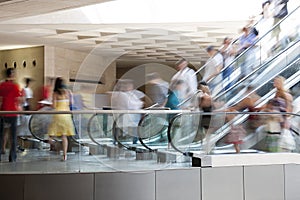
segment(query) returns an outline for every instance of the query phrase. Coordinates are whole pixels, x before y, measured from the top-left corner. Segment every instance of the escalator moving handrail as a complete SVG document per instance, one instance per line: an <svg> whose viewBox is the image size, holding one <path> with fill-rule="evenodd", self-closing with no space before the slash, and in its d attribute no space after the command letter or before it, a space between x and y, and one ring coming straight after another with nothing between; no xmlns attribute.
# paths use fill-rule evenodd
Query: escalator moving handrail
<svg viewBox="0 0 300 200"><path fill-rule="evenodd" d="M168 141L168 142L172 147L174 149L178 152L182 153L184 155L187 153L185 152L184 152L177 148L175 144L173 143L171 135L171 130L173 129L171 129L175 120L183 115L180 113L176 115L170 120L170 121L167 133Z"/></svg>
<svg viewBox="0 0 300 200"><path fill-rule="evenodd" d="M269 92L263 97L262 96L260 100L258 100L259 102L257 105L258 107L261 106L266 103L266 102L270 97L271 99L272 93L274 96L275 90L276 89L274 89ZM291 77L291 78L287 80L286 79L286 84L288 87L288 83L292 82L290 79L295 79L295 77L299 77L299 76L295 75L297 76L293 77ZM229 122L228 123L230 124L225 127L226 128L231 124L232 124L237 120L239 119L234 119ZM296 63L298 61L295 61L286 68L288 68ZM224 137L224 135L220 135L218 140L217 138L215 142L217 142L220 138ZM225 129L221 127L221 128L215 132L221 132L219 131L220 129L223 130ZM244 112L246 111L242 112L245 114L249 114L251 112ZM259 114L263 113L261 112L255 112L253 113ZM289 85L289 87L292 87L293 83L290 84L292 85ZM300 116L299 114L295 114L293 115ZM288 114L287 112L284 114ZM225 123L224 127L226 125ZM219 135L219 134L220 133L216 134ZM299 79L300 81L300 78Z"/></svg>
<svg viewBox="0 0 300 200"><path fill-rule="evenodd" d="M288 51L288 50L292 48L300 42L300 40L297 40L296 42L289 46L282 52L281 53L274 56L273 59L272 59L260 66L253 70L250 74L246 75L246 76L237 82L232 85L232 86L218 94L213 98L216 99L223 95L227 93L239 85L249 77L250 77L256 73L258 71L269 65L269 64L273 62L274 59L276 59L282 55L282 53L284 53Z"/></svg>
<svg viewBox="0 0 300 200"><path fill-rule="evenodd" d="M271 27L271 29L264 34L255 41L255 43L250 46L240 54L230 63L221 70L220 73L227 69L230 66L235 63L235 62L249 51L250 51L251 48L255 47L256 43L257 44L265 37L281 24L286 19L299 9L300 6L299 6L296 8L281 20L278 23ZM213 79L214 81L215 77L208 81L209 84ZM198 70L197 71L197 72L202 70L204 66ZM251 75L253 73L252 71Z"/></svg>
<svg viewBox="0 0 300 200"><path fill-rule="evenodd" d="M28 123L28 127L31 134L34 138L40 141L45 143L49 143L49 139L44 139L39 137L35 134L34 133L34 132L31 127L31 123L32 123L33 116L34 116L36 115L31 115ZM54 139L53 138L54 141L59 142L62 140Z"/></svg>
<svg viewBox="0 0 300 200"><path fill-rule="evenodd" d="M292 61L291 62L291 63L287 65L287 66L277 73L276 73L277 75L281 73L287 68L291 67L292 66L298 62L299 62L300 57L297 58ZM239 103L241 101L245 98L247 97L247 95L241 98L236 101L235 100L235 104ZM276 76L274 76L268 79L263 81L263 83L267 83L268 82ZM224 107L228 107L230 105L225 104ZM288 81L287 79L286 81ZM261 81L260 83L262 83ZM258 88L260 88L259 86ZM256 88L255 90L257 90Z"/></svg>
<svg viewBox="0 0 300 200"><path fill-rule="evenodd" d="M139 128L137 132L138 134L138 139L142 145L143 146L151 152L154 152L158 150L156 149L154 149L150 148L147 144L146 145L140 135ZM141 120L140 120L138 125L139 127L142 126L144 119L147 119L145 118L151 114L144 114L146 115L142 116Z"/></svg>
<svg viewBox="0 0 300 200"><path fill-rule="evenodd" d="M192 94L177 105L177 107L181 107L180 106L186 103L196 96L198 93L203 92L202 90L198 90Z"/></svg>
<svg viewBox="0 0 300 200"><path fill-rule="evenodd" d="M137 147L129 146L128 146L124 144L118 139L116 131L117 126L117 122L118 118L119 118L125 114L123 113L119 115L115 121L114 119L113 128L113 136L115 141L117 142L118 146L118 147L122 147L128 150L137 152L138 153L152 152L148 149L142 149Z"/></svg>
<svg viewBox="0 0 300 200"><path fill-rule="evenodd" d="M215 132L217 133L215 138L213 142L215 143L220 139L224 137L226 133L228 133L228 130L231 124L238 123L235 121L244 119L239 119L246 115L255 114L255 115L272 114L278 114L278 113L282 114L281 112L252 112L244 111L242 112L238 112L240 117L237 120L236 118L230 121L225 124L219 129ZM179 114L172 119L172 120L169 126L168 133L168 138L169 142L174 149L179 152L185 155L192 155L192 153L188 152L184 152L177 148L172 141L171 134L171 127L172 127L175 120L175 118L179 117ZM261 102L256 106L262 106L259 104L263 104L266 100L270 98L271 94L268 93L275 93L275 89L274 89L269 92L263 97L259 100ZM293 80L298 76L300 80L300 76L296 74L295 75L286 80L287 86L290 87L295 84ZM299 59L292 62L292 63L288 65L285 69L290 67L297 63L298 62L300 58L297 58ZM294 115L300 117L300 114L294 113L286 112L283 114L287 115ZM223 114L221 113L230 114L237 114L237 112L218 112L218 114ZM195 114L199 113L200 114L202 113L200 112L192 112ZM226 132L225 134L220 135L221 132ZM283 70L278 73L281 73L284 69ZM209 113L204 113L207 114ZM182 115L181 113L180 116Z"/></svg>
<svg viewBox="0 0 300 200"><path fill-rule="evenodd" d="M92 136L91 131L91 125L92 121L94 118L95 117L100 114L96 113L92 115L89 119L87 129L88 134L90 138L95 144L100 145L102 145Z"/></svg>

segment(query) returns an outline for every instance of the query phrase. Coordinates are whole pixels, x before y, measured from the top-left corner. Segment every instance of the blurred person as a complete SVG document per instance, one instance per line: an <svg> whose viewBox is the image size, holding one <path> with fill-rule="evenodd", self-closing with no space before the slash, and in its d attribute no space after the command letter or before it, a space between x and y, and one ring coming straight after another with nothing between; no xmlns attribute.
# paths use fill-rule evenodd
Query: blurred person
<svg viewBox="0 0 300 200"><path fill-rule="evenodd" d="M271 56L283 49L288 45L290 39L288 35L281 35L282 30L281 24L279 24L282 19L288 15L288 11L287 6L288 0L274 0L271 2L271 6L273 6L273 14L272 12L273 18L273 27L274 27L271 34L272 38L272 39L269 45L271 44L271 47L268 53L269 55L270 56Z"/></svg>
<svg viewBox="0 0 300 200"><path fill-rule="evenodd" d="M195 137L194 141L196 142L200 140L202 141L203 139L206 135L206 133L210 126L211 118L212 116L209 114L204 114L206 113L211 113L212 111L212 99L210 91L208 86L206 82L202 81L201 80L198 84L198 91L199 91L195 97L196 99L197 97L197 101L194 101L197 105L194 106L198 108L197 110L205 113L200 115L199 120L199 124L196 137Z"/></svg>
<svg viewBox="0 0 300 200"><path fill-rule="evenodd" d="M25 87L23 89L24 102L23 105L23 110L28 111L30 111L32 108L31 101L33 98L33 92L30 86L30 85L32 81L32 79L30 78L25 78Z"/></svg>
<svg viewBox="0 0 300 200"><path fill-rule="evenodd" d="M143 108L144 104L145 103L141 100L145 97L144 93L138 90L134 89L134 87L133 80L127 79L120 79L117 83L115 87L115 91L113 91L111 97L111 101L112 109L119 110L138 110ZM137 134L137 130L139 122L141 118L141 114L125 114L121 115L123 116L118 123L118 126L117 135L120 136L120 131L126 132L127 131L133 138L133 144L136 144L138 140Z"/></svg>
<svg viewBox="0 0 300 200"><path fill-rule="evenodd" d="M219 74L222 69L224 65L224 59L220 51L219 51L213 46L208 46L206 49L207 52L210 57L206 63L208 64L208 65L205 70L204 76L203 77L203 81L208 82Z"/></svg>
<svg viewBox="0 0 300 200"><path fill-rule="evenodd" d="M260 25L259 28L261 35L263 35L268 31L269 31L273 24L273 13L272 15L273 6L271 4L272 0L263 0L262 5L262 11L261 13L262 17L260 21L257 25Z"/></svg>
<svg viewBox="0 0 300 200"><path fill-rule="evenodd" d="M227 110L230 112L234 112L237 111L241 112L247 110L245 111L252 112L257 112L261 110L262 109L261 107L257 107L257 101L262 97L258 95L254 89L254 86L250 85L248 85L246 89L245 98L241 101ZM258 115L253 114L249 115L249 116L245 126L248 131L253 131L260 126L260 123Z"/></svg>
<svg viewBox="0 0 300 200"><path fill-rule="evenodd" d="M293 96L290 94L288 90L286 90L284 83L285 82L285 78L281 76L278 76L274 78L274 80L273 85L276 90L276 93L274 99L278 101L283 101L280 106L279 108L281 112L292 112L293 109L292 104L293 100Z"/></svg>
<svg viewBox="0 0 300 200"><path fill-rule="evenodd" d="M29 111L33 110L32 104L33 96L33 92L31 86L33 79L29 78L25 78L24 80L25 84L24 88L22 89L23 103L22 107L24 111ZM24 138L28 138L32 136L28 128L28 126L31 116L31 114L26 114L18 116L18 121L17 125L19 126L18 131L18 139L24 140ZM26 149L20 145L17 146L17 147L19 151L23 151Z"/></svg>
<svg viewBox="0 0 300 200"><path fill-rule="evenodd" d="M222 72L223 80L223 85L225 86L224 88L225 90L229 88L233 85L233 80L231 80L235 77L231 77L234 70L233 64L234 65L233 61L235 58L235 47L233 43L232 42L232 38L226 37L225 37L223 41L223 44L219 50L223 57L225 70Z"/></svg>
<svg viewBox="0 0 300 200"><path fill-rule="evenodd" d="M167 100L165 107L167 107L171 109L172 110L176 110L180 109L179 106L179 104L183 101L185 97L181 94L180 94L186 87L185 82L182 80L177 80L176 82L172 82L172 85L171 83L170 88Z"/></svg>
<svg viewBox="0 0 300 200"><path fill-rule="evenodd" d="M289 0L272 0L273 8L274 6L273 16L274 20L273 25L274 26L280 22L284 17L288 15L288 13L287 4ZM278 43L279 39L281 30L280 25L280 24L274 28L272 34L273 38L274 36L275 38Z"/></svg>
<svg viewBox="0 0 300 200"><path fill-rule="evenodd" d="M1 106L1 110L4 111L18 111L20 110L20 106L22 103L22 92L19 86L15 81L15 70L12 68L8 68L6 71L6 80L0 84L0 95L2 103ZM16 162L17 154L16 150L17 148L17 119L18 115L16 114L4 114L1 119L0 128L0 144L1 148L0 149L2 149L3 142L3 138L4 126L5 123L9 125L11 140L10 142L11 144L9 156L9 162ZM1 153L0 155L0 161L1 159Z"/></svg>
<svg viewBox="0 0 300 200"><path fill-rule="evenodd" d="M204 143L203 148L204 149L206 154L210 153L213 148L215 144L211 139L211 137L215 132L219 128L224 125L224 114L218 114L219 105L215 102L213 100L210 89L208 85L205 81L200 81L198 87L200 91L197 95L198 101L197 101L199 109L199 110L203 112L203 113L199 119L199 124L197 134L195 139L198 141L199 137L204 138L206 143Z"/></svg>
<svg viewBox="0 0 300 200"><path fill-rule="evenodd" d="M153 104L157 104L159 107L163 107L165 105L167 98L168 93L169 83L163 80L158 73L154 72L154 73L147 74L146 78L147 82L145 86L145 91L146 95L150 98Z"/></svg>
<svg viewBox="0 0 300 200"><path fill-rule="evenodd" d="M251 45L254 45L257 38L257 35L253 32L251 27L247 26L246 26L242 28L243 35L239 38L238 43L237 52L237 56L246 51L241 58L240 56L238 62L239 64L240 62L241 77L239 78L242 78L246 76L251 73L255 66L256 58L255 52L255 48Z"/></svg>
<svg viewBox="0 0 300 200"><path fill-rule="evenodd" d="M284 151L289 151L293 149L294 144L289 142L294 142L288 139L290 141L285 141L287 132L289 132L290 125L289 120L289 116L284 113L293 111L292 103L293 99L292 95L286 90L284 86L285 78L281 76L274 77L273 85L276 90L275 97L269 100L268 104L265 107L264 111L279 112L283 115L272 115L267 118L267 130L268 134L266 140L267 147L269 151L273 152Z"/></svg>
<svg viewBox="0 0 300 200"><path fill-rule="evenodd" d="M3 134L2 138L3 136L2 145L1 154L6 154L6 149L7 143L9 139L9 125L8 127L4 127L6 126L5 123L3 129Z"/></svg>
<svg viewBox="0 0 300 200"><path fill-rule="evenodd" d="M261 14L263 18L263 19L267 19L271 17L272 17L271 5L271 1L273 0L263 0L262 5L262 10Z"/></svg>
<svg viewBox="0 0 300 200"><path fill-rule="evenodd" d="M274 78L274 80L273 85L276 90L275 96L273 99L273 109L278 110L276 111L284 113L287 112L292 112L293 110L292 101L293 103L293 96L286 90L284 85L285 79L285 78L281 76L278 76ZM290 117L284 114L282 116L281 127L284 128L289 128L288 117Z"/></svg>
<svg viewBox="0 0 300 200"><path fill-rule="evenodd" d="M228 135L226 137L226 142L234 145L234 146L236 153L240 153L240 144L242 144L247 132L255 132L256 128L258 128L260 124L260 121L258 115L252 114L250 114L247 120L244 124L232 124L230 127L230 131ZM255 86L249 85L248 85L246 89L246 93L245 95L246 97L235 105L225 110L227 112L231 112L235 113L246 111L251 112L255 112L260 111L261 108L256 107L257 102L261 97L255 92L254 87ZM226 121L231 121L238 115L236 114L227 114L226 117Z"/></svg>
<svg viewBox="0 0 300 200"><path fill-rule="evenodd" d="M10 124L4 123L3 127L4 129L3 134L3 138L2 145L1 154L5 154L6 152L6 148L8 144L9 136L9 132ZM1 79L0 83L2 83L6 81L6 79L2 80Z"/></svg>
<svg viewBox="0 0 300 200"><path fill-rule="evenodd" d="M244 139L246 135L246 131L243 127L243 125L239 124L237 125L231 125L230 129L230 133L226 136L226 143L233 144L235 149L236 153L240 153L241 149L240 148L240 144L242 144Z"/></svg>
<svg viewBox="0 0 300 200"><path fill-rule="evenodd" d="M261 5L262 10L260 14L261 15L261 19L260 20L257 24L259 32L261 36L265 35L265 33L269 31L273 25L273 18L272 14L273 6L271 4L272 0L263 0L262 4Z"/></svg>
<svg viewBox="0 0 300 200"><path fill-rule="evenodd" d="M202 80L209 84L208 85L213 94L214 94L222 89L223 89L222 81L222 77L219 75L224 66L224 59L220 51L219 51L213 46L208 46L206 49L207 52L210 57L207 61L206 63L207 65L205 69L205 72ZM221 88L221 89L219 88L220 86Z"/></svg>
<svg viewBox="0 0 300 200"><path fill-rule="evenodd" d="M46 79L45 83L41 88L41 94L40 101L46 100L47 101L52 102L53 85L53 83L55 79L52 77L46 77ZM39 110L41 108L42 104L38 104L38 106L37 110Z"/></svg>
<svg viewBox="0 0 300 200"><path fill-rule="evenodd" d="M179 88L181 89L180 94L185 98L192 97L193 95L197 90L197 78L194 70L188 67L188 62L186 59L182 59L175 63L175 66L178 72L174 75L171 79L170 85L174 85L174 83L180 80L184 82L185 87ZM182 104L181 109L186 109L190 107L192 102L188 101L183 105Z"/></svg>
<svg viewBox="0 0 300 200"><path fill-rule="evenodd" d="M293 110L292 112L295 113L299 113L300 111L300 96L298 96L293 102L292 104Z"/></svg>
<svg viewBox="0 0 300 200"><path fill-rule="evenodd" d="M296 116L292 116L290 121L291 125L293 128L294 129L298 130L299 132L300 128L300 117ZM293 113L300 114L300 96L298 96L298 98L297 96L293 102L292 107L293 105Z"/></svg>
<svg viewBox="0 0 300 200"><path fill-rule="evenodd" d="M68 142L67 136L70 136L75 135L74 125L70 114L54 114L51 122L48 129L48 134L50 138L49 141L50 144L53 144L52 137L60 137L62 138L62 142L63 154L62 161L66 161L67 160L67 156ZM61 77L57 77L55 81L54 90L53 88L52 106L55 110L56 111L70 111L70 91L66 89L66 86L64 81Z"/></svg>
<svg viewBox="0 0 300 200"><path fill-rule="evenodd" d="M197 88L202 91L198 96L199 99L198 100L200 112L201 111L209 113L212 112L213 107L212 103L212 99L210 91L208 86L206 82L202 81L199 82L199 87ZM202 127L206 129L206 131L209 127L212 115L203 115L200 122L200 127Z"/></svg>
<svg viewBox="0 0 300 200"><path fill-rule="evenodd" d="M271 33L265 34L272 28L274 19L273 21L272 11L271 0L264 0L262 3L262 10L261 14L262 16L259 22L257 25L261 39L259 43L260 43L261 47L260 52L260 58L261 62L265 62L269 57L271 55L268 55L271 48L270 45Z"/></svg>
<svg viewBox="0 0 300 200"><path fill-rule="evenodd" d="M280 136L281 132L281 128L280 124L282 120L282 119L280 115L272 114L269 115L264 115L260 116L260 120L261 120L264 125L265 123L265 129L267 133L265 140L265 142L266 150L269 152L279 152L280 150L278 143L279 143ZM276 105L276 104L273 99L270 99L261 111L264 112L277 112L279 111L275 109L274 105Z"/></svg>
<svg viewBox="0 0 300 200"><path fill-rule="evenodd" d="M42 88L42 95L41 100L47 100L51 102L52 100L53 84L53 83L55 79L52 77L46 77L46 83Z"/></svg>

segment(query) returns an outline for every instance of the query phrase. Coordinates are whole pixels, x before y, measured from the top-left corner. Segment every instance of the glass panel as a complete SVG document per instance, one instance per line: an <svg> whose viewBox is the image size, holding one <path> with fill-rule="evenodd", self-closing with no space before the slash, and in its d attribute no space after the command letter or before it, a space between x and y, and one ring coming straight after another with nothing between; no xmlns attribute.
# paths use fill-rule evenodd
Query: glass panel
<svg viewBox="0 0 300 200"><path fill-rule="evenodd" d="M261 82L268 81L278 74L284 67L292 62L299 57L300 49L299 45L300 31L300 26L299 19L300 15L299 6L294 10L288 16L269 30L263 31L265 30L260 31L259 37L254 46L250 47L236 57L234 61L223 68L222 72L216 77L210 81L210 85L215 85L212 94L216 101L223 101L227 102L231 100L235 103L240 96L238 93L243 94L243 88L251 83L260 85ZM259 30L266 25L263 19L256 26ZM222 77L225 71L232 71L229 76L225 79ZM205 65L197 71L201 73L205 70L206 66ZM279 30L281 30L278 38L275 38L275 33ZM220 80L224 80L220 83L215 83L215 80Z"/></svg>
<svg viewBox="0 0 300 200"><path fill-rule="evenodd" d="M171 125L171 132L170 137L174 149L189 156L194 153L201 154L217 154L240 153L277 152L299 152L300 132L300 115L294 114L286 114L278 112L268 112L267 109L260 112L253 112L227 113L224 115L220 113L212 113L213 116L211 125L209 129L203 130L203 127L198 126L198 130L193 129L195 127L184 125L184 120L190 121L197 118L201 120L202 113L194 113L195 117L189 114L183 114L176 118ZM226 124L221 129L215 128L221 125L219 119L224 117L226 116ZM195 135L195 131L199 132Z"/></svg>
<svg viewBox="0 0 300 200"><path fill-rule="evenodd" d="M96 114L92 116L91 116L88 123L88 127L87 128L90 139L94 142L99 145L104 144L108 142L111 142L112 144L113 138L113 125L114 121L113 119L113 115L109 114Z"/></svg>
<svg viewBox="0 0 300 200"><path fill-rule="evenodd" d="M142 143L143 144L144 144L146 148L148 148L152 150L158 150L156 149L166 148L168 144L167 136L168 124L169 126L168 118L169 118L167 114L147 114L145 115L144 115L139 125L138 134L139 137Z"/></svg>

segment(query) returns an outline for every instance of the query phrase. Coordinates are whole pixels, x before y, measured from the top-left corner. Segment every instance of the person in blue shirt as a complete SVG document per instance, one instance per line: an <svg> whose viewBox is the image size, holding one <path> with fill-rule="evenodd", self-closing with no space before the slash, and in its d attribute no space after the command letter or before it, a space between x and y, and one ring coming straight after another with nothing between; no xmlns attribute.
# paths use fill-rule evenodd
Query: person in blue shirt
<svg viewBox="0 0 300 200"><path fill-rule="evenodd" d="M257 38L257 34L255 34L251 27L247 26L249 27L245 27L241 30L243 31L243 35L239 38L239 43L238 47L237 54L238 55L246 51L243 56L239 58L240 62L241 76L242 78L250 73L254 69L255 65L255 48L251 46L254 45Z"/></svg>
<svg viewBox="0 0 300 200"><path fill-rule="evenodd" d="M171 109L172 110L177 110L179 109L179 105L180 103L183 99L181 92L183 87L184 87L184 81L180 80L176 80L170 87L170 89L167 101L165 107L167 107Z"/></svg>

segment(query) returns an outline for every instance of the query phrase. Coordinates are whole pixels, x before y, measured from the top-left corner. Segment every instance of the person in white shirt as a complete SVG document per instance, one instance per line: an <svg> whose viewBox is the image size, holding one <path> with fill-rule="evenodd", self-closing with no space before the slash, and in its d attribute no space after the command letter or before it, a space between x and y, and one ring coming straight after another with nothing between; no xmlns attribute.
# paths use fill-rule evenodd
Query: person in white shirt
<svg viewBox="0 0 300 200"><path fill-rule="evenodd" d="M145 96L146 95L142 92L138 90L134 89L133 81L129 79L120 79L115 87L115 91L112 92L111 99L111 103L112 109L119 110L138 110L143 108L144 107L144 103L142 100ZM118 137L122 135L128 135L132 136L133 140L133 144L136 144L138 139L137 134L137 129L139 122L141 118L141 114L135 114L125 113L121 115L115 115L118 131ZM120 133L121 130L123 134Z"/></svg>
<svg viewBox="0 0 300 200"><path fill-rule="evenodd" d="M203 81L207 82L209 87L212 91L213 95L214 94L219 91L220 87L217 91L217 86L221 86L221 90L222 88L222 77L220 73L223 68L224 64L224 62L222 54L213 46L209 46L206 50L208 54L211 57L207 60L206 65L205 72L203 77Z"/></svg>
<svg viewBox="0 0 300 200"><path fill-rule="evenodd" d="M188 67L188 61L184 59L182 59L175 63L175 66L178 72L173 76L171 80L170 85L172 85L176 82L180 80L184 82L186 86L187 87L183 87L182 91L180 91L180 94L183 95L179 98L183 99L183 100L193 96L193 95L197 90L197 88L198 84L196 75L194 70ZM191 102L186 102L183 106L182 104L182 108L186 108L190 106Z"/></svg>
<svg viewBox="0 0 300 200"><path fill-rule="evenodd" d="M33 92L31 88L30 89L30 84L32 80L33 79L27 78L25 80L25 88L23 88L24 101L23 105L23 109L26 111L28 111L32 109L30 103L30 101L33 97Z"/></svg>

